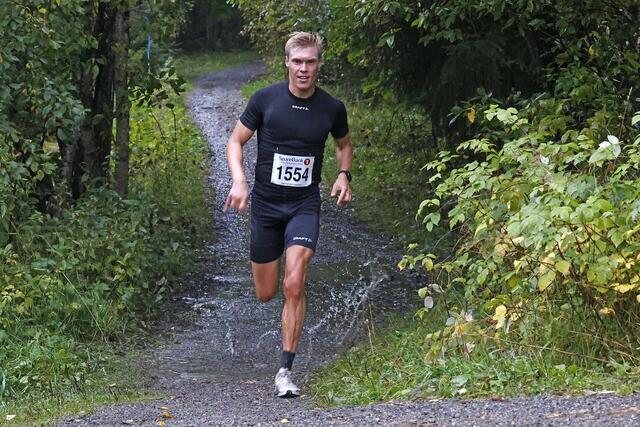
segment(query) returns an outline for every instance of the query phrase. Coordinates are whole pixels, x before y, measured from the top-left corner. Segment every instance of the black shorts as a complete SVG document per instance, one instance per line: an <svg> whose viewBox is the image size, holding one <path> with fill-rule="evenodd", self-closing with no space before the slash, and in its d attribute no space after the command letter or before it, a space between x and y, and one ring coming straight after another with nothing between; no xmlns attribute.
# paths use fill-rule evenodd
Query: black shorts
<svg viewBox="0 0 640 427"><path fill-rule="evenodd" d="M265 263L273 261L281 257L284 249L292 245L300 245L315 250L319 234L319 222L321 201L319 191L315 191L297 200L276 201L259 195L253 192L251 202L251 233L250 256L252 261L258 263Z"/></svg>

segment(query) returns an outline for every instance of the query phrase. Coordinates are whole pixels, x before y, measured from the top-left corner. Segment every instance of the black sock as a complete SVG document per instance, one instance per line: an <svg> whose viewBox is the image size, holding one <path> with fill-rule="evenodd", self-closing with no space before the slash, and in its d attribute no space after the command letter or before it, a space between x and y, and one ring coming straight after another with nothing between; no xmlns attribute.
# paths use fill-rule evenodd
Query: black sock
<svg viewBox="0 0 640 427"><path fill-rule="evenodd" d="M281 367L284 368L291 370L295 354L296 353L292 352L283 351L281 357Z"/></svg>

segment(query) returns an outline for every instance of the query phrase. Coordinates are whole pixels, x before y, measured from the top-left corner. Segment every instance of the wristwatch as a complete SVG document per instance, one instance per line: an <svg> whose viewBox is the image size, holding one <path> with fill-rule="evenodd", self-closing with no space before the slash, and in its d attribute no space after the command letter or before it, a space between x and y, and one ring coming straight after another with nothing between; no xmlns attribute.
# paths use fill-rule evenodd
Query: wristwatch
<svg viewBox="0 0 640 427"><path fill-rule="evenodd" d="M351 182L352 178L352 176L349 170L340 170L338 174L343 173L345 174L349 182Z"/></svg>

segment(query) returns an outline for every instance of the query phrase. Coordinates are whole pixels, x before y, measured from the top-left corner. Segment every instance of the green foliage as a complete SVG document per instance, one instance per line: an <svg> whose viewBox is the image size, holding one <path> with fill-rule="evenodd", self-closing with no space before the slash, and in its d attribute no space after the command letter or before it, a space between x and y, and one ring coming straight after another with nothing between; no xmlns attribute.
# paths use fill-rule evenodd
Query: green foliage
<svg viewBox="0 0 640 427"><path fill-rule="evenodd" d="M288 34L294 31L311 31L323 33L324 24L328 22L330 15L329 2L325 0L313 2L282 2L275 0L268 0L257 2L249 0L230 0L229 3L239 8L242 12L245 19L244 32L248 34L258 49L268 61L282 62L284 58L284 45Z"/></svg>
<svg viewBox="0 0 640 427"><path fill-rule="evenodd" d="M133 125L130 133L131 143L131 167L136 173L131 190L135 197L149 197L148 202L157 205L159 220L171 219L172 227L188 232L194 241L202 241L211 223L211 217L206 201L210 195L210 190L206 184L206 177L209 167L207 160L209 153L198 128L193 124L184 105L174 97L175 104L171 107L159 108L140 107L133 110L131 118Z"/></svg>
<svg viewBox="0 0 640 427"><path fill-rule="evenodd" d="M351 184L355 197L353 205L355 217L368 222L374 222L381 230L406 242L414 240L424 232L414 218L413 211L421 199L422 182L428 179L428 174L422 169L423 165L438 152L435 142L429 133L429 121L425 117L423 109L409 104L382 102L373 103L365 100L350 99L348 94L335 87L330 87L329 91L336 90L341 98L347 101L350 121L349 125L354 147L353 180ZM326 164L323 169L323 179L326 185L331 185L335 179L336 168L335 161L335 144L327 144L325 155ZM418 144L418 140L424 143Z"/></svg>
<svg viewBox="0 0 640 427"><path fill-rule="evenodd" d="M132 198L124 201L110 189L96 189L85 195L75 207L57 216L45 215L36 211L15 226L12 243L3 247L0 269L3 285L0 296L2 380L1 399L13 398L28 393L56 394L62 390L82 390L88 377L100 366L88 363L90 355L82 350L83 343L119 340L125 333L142 326L141 320L156 312L167 294L172 275L187 267L192 244L199 242L208 226L209 213L206 207L203 175L206 151L196 128L189 120L184 109L152 109L139 107L132 114Z"/></svg>
<svg viewBox="0 0 640 427"><path fill-rule="evenodd" d="M101 170L107 176L108 170L92 163L103 164L110 151L110 145L100 146L97 134L108 134L106 140L110 143L109 132L112 123L101 124L109 114L108 105L112 88L108 83L113 52L109 50L113 23L111 18L115 7L121 7L120 1L59 1L25 0L0 9L0 88L0 142L3 160L0 169L8 186L17 186L11 208L3 202L0 208L4 215L3 225L17 221L13 216L28 217L36 202L39 211L54 212L62 201L52 201L54 194L59 198L67 193L77 196L79 186L88 187L92 184L86 180L80 183L81 176L95 178L95 170ZM137 101L148 103L168 98L168 86L177 92L181 85L168 61L171 41L182 21L177 4L161 1L149 1L131 11L130 86ZM148 62L146 55L147 35L152 37L152 52ZM47 165L43 165L43 152L57 152L46 160ZM17 166L6 167L7 162L16 162ZM24 169L34 169L26 176ZM91 133L101 126L100 132Z"/></svg>
<svg viewBox="0 0 640 427"><path fill-rule="evenodd" d="M188 267L194 245L199 245L210 227L205 180L207 150L183 107L171 108L183 84L171 62L172 44L183 18L182 2L149 1L132 8L129 58L131 99L135 104L131 112L131 197L125 201L110 190L111 121L102 128L109 145L98 146L95 128L113 109L110 84L99 85L112 70L112 19L115 8L133 5L116 1L56 1L24 0L0 9L0 222L0 408L37 398L54 399L58 405L72 393L91 393L91 385L102 375L105 364L96 343L121 343L131 331L140 330L151 315L158 312L170 288L172 276ZM89 178L90 156L104 171L99 189ZM77 201L74 184L78 183L88 191ZM148 35L152 42L150 59L146 53ZM102 396L117 397L110 390ZM102 157L94 155L103 149Z"/></svg>
<svg viewBox="0 0 640 427"><path fill-rule="evenodd" d="M550 343L575 354L638 364L640 337L634 330L640 316L640 243L637 224L640 194L638 113L632 114L630 99L637 91L640 66L636 60L638 54L612 35L587 44L589 36L579 39L574 47L588 50L586 60L578 56L558 56L559 71L548 70L555 83L553 94L520 101L517 108L500 106L484 96L457 110L458 118L465 112L476 133L475 137L460 144L455 151L443 151L425 167L433 173L432 181L439 182L432 197L422 202L418 213L429 230L442 222L461 236L454 256L438 261L434 254L408 255L400 262L401 267L419 263L438 272L441 293L463 293L465 301L464 310L476 312L472 319L454 326L448 323L441 333L447 337L433 354L449 351L448 342L455 336L470 344L488 338L541 346ZM565 342L547 332L558 330L552 325L563 325L578 336ZM585 348L586 336L594 342ZM597 54L608 58L607 63L598 59ZM547 331L540 331L540 324L548 325ZM425 289L423 298L433 293ZM426 307L417 314L425 315Z"/></svg>
<svg viewBox="0 0 640 427"><path fill-rule="evenodd" d="M56 13L46 8L50 2L41 1L18 2L9 7L4 7L0 13L0 39L4 40L0 48L0 131L0 145L39 138L55 137L58 130L63 134L69 133L71 128L82 118L83 109L76 97L74 85L70 81L72 74L79 70L67 60L92 47L93 40L85 33L80 18L86 11L81 1L55 2L52 6Z"/></svg>

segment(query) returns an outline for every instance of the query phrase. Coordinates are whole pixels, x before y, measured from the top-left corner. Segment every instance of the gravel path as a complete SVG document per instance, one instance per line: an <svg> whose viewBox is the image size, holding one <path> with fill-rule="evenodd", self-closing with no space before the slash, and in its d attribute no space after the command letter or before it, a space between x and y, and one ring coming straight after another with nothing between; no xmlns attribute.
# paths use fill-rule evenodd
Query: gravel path
<svg viewBox="0 0 640 427"><path fill-rule="evenodd" d="M167 320L175 325L175 337L170 343L149 351L145 367L151 373L148 387L168 396L156 402L110 406L84 417L65 416L60 426L81 426L163 425L172 426L247 425L263 426L288 425L304 426L535 425L640 425L640 396L623 397L607 394L585 397L540 396L527 398L464 400L456 399L388 403L326 410L315 407L304 385L308 371L327 362L359 339L388 313L412 307L420 278L397 273L394 266L400 255L388 240L350 220L349 210L337 210L330 199L323 204L320 246L311 266L307 288L309 304L308 315L294 368L303 395L297 399L280 400L273 396L273 379L279 358L279 319L282 301L280 297L266 304L259 304L253 295L248 258L248 219L246 215L222 214L221 209L230 185L224 153L226 140L245 104L238 91L240 85L263 71L260 62L202 77L188 100L189 109L212 149L211 185L216 189L214 212L217 241L208 248L201 271L184 278L182 290L173 302L183 308ZM245 148L246 169L250 182L256 142L249 142Z"/></svg>

